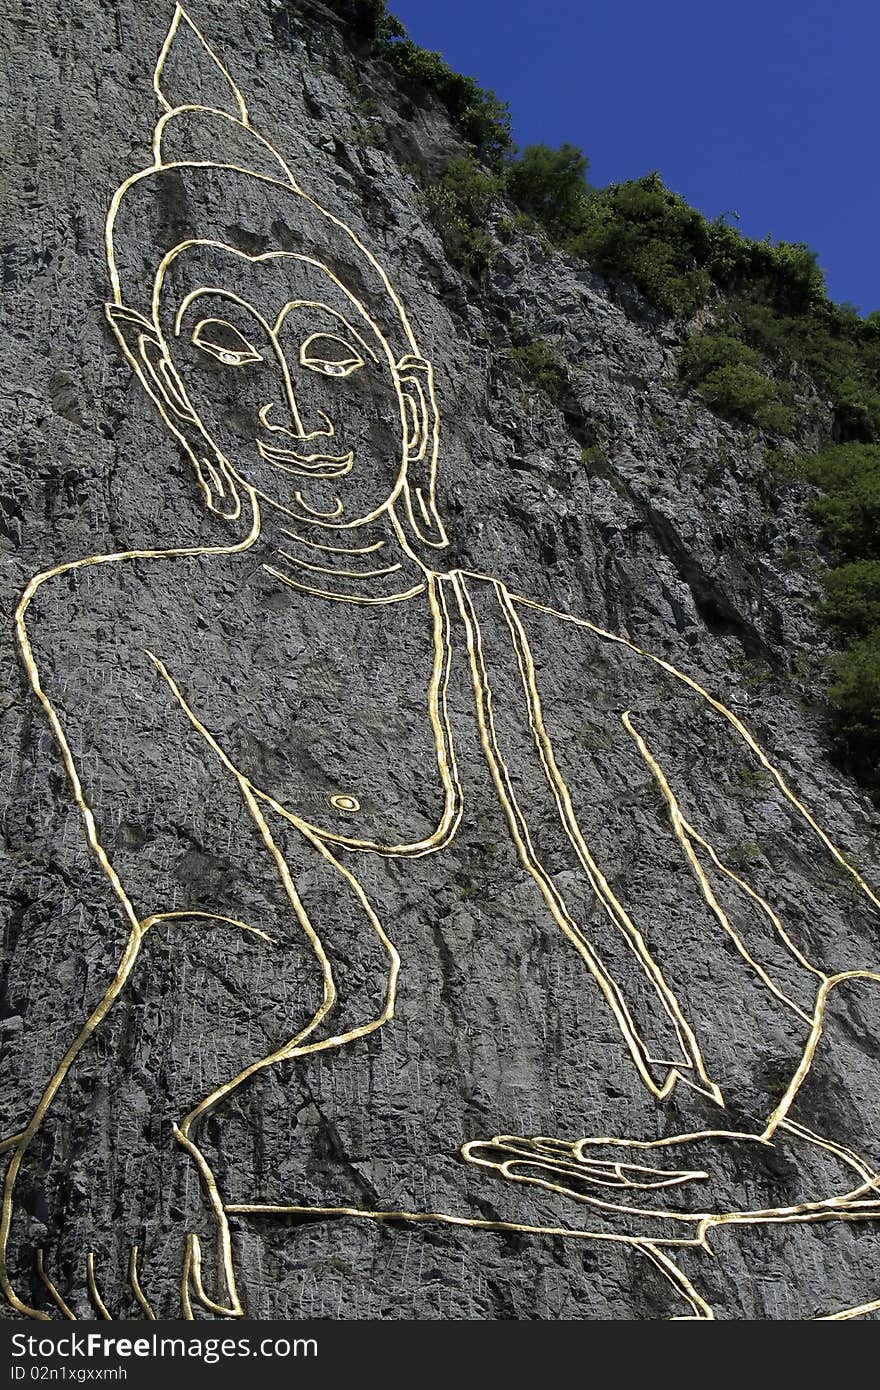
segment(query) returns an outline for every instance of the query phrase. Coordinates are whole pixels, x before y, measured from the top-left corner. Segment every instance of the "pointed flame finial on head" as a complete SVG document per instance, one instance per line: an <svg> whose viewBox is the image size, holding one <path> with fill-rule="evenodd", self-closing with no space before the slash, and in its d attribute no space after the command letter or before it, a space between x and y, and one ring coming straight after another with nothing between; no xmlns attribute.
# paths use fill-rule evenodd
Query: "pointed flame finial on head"
<svg viewBox="0 0 880 1390"><path fill-rule="evenodd" d="M153 85L158 101L166 112L196 104L227 112L246 126L250 124L246 103L232 77L183 7L178 3L155 67ZM175 90L177 75L165 68L172 53L183 58L180 71L196 77L198 90Z"/></svg>

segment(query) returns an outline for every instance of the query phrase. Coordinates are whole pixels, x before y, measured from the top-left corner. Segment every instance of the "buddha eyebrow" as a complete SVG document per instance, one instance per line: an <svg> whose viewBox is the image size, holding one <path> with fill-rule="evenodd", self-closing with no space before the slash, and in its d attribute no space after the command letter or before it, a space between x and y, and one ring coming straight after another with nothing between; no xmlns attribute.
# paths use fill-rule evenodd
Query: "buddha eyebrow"
<svg viewBox="0 0 880 1390"><path fill-rule="evenodd" d="M210 286L202 286L188 293L183 300L177 310L174 320L174 331L175 337L179 336L184 315L195 301L206 296L215 296L239 305L249 314L258 320L262 327L268 332L272 331L268 323L252 304L233 292L220 287Z"/></svg>
<svg viewBox="0 0 880 1390"><path fill-rule="evenodd" d="M319 310L332 316L353 336L367 354L378 364L380 360L376 351L369 345L350 321L341 313L323 302L307 300L293 300L287 302L281 310L276 319L273 332L277 335L282 327L283 322L291 310L306 308Z"/></svg>

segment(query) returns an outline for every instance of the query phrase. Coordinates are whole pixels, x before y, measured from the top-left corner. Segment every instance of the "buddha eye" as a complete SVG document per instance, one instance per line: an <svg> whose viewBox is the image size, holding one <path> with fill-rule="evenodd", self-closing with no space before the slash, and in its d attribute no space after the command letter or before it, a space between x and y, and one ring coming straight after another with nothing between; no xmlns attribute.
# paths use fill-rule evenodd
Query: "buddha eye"
<svg viewBox="0 0 880 1390"><path fill-rule="evenodd" d="M234 326L226 321L214 318L207 318L198 323L192 334L192 340L195 345L225 365L235 367L264 360L262 356Z"/></svg>
<svg viewBox="0 0 880 1390"><path fill-rule="evenodd" d="M299 358L300 364L316 372L335 377L347 377L364 365L364 360L356 350L344 339L335 335L323 333L315 333L305 340L301 346Z"/></svg>

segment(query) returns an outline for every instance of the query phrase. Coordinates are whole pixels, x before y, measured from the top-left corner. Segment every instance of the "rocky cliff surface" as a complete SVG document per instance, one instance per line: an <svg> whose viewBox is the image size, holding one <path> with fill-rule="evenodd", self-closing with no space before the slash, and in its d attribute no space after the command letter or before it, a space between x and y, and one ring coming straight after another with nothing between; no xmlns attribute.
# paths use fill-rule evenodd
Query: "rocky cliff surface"
<svg viewBox="0 0 880 1390"><path fill-rule="evenodd" d="M8 1315L60 1308L36 1262L72 1310L144 1311L129 1275L134 1244L144 1297L169 1316L197 1297L191 1233L200 1233L208 1295L232 1306L225 1230L241 1306L248 1317L435 1318L792 1317L834 1314L880 1298L880 1244L870 1217L880 1059L880 982L828 980L878 966L878 818L864 794L833 765L828 721L809 696L823 641L812 615L817 577L791 558L815 549L798 490L767 485L761 440L715 418L677 386L675 324L522 231L507 229L479 286L455 270L425 212L423 189L463 147L441 103L373 56L340 10L316 3L191 5L189 13L245 96L250 125L287 163L300 187L374 253L405 307L422 357L433 364L441 424L437 504L450 544L410 545L405 562L435 575L431 601L354 606L275 584L247 551L248 506L231 522L207 511L191 465L125 361L108 324L104 221L115 190L146 163L159 108L150 80L173 13L117 0L49 11L26 5L4 22L11 177L4 192L6 452L0 504L6 655L2 715L7 789L2 1083L7 1152ZM244 189L221 231L241 259L309 246L290 208L271 213ZM162 259L167 239L206 236L185 180L131 228L132 263ZM319 1010L331 966L341 1011L309 1034L322 1048L266 1066L206 1112L186 1149L171 1127L250 1064L281 1051ZM233 106L193 40L168 58L169 105ZM440 629L443 690L460 785L451 792L425 716ZM510 347L537 339L551 345L567 378L558 402L522 378ZM133 559L68 571L35 590L17 646L11 618L32 575L83 557L125 553ZM89 1037L79 1031L109 995L135 921L150 921L132 971ZM82 1040L40 1125L27 1126L76 1036ZM402 962L393 1018L372 1029L387 1004L392 953ZM247 800L252 787L272 790L274 821ZM723 1218L704 1233L717 1258L696 1244L700 1213ZM723 1130L742 1137L644 1146ZM390 545L389 534L366 527L364 549ZM788 1126L755 1144L781 1106ZM359 852L369 842L437 852ZM367 416L358 447L383 446ZM108 863L138 910L130 921ZM453 797L458 831L439 833ZM230 759L205 754L205 729Z"/></svg>

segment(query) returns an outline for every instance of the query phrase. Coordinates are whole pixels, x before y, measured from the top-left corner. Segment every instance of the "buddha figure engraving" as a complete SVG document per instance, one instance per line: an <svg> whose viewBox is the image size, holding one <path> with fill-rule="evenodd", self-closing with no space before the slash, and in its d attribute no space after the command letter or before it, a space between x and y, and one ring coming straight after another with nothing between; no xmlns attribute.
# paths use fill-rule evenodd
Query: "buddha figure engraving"
<svg viewBox="0 0 880 1390"><path fill-rule="evenodd" d="M99 920L114 957L98 992L74 991L66 1049L48 1057L38 1102L13 1118L4 1137L0 1285L11 1313L23 1317L250 1317L260 1280L283 1282L283 1265L262 1273L253 1253L270 1227L276 1242L349 1224L426 1234L454 1227L477 1265L481 1241L511 1235L528 1280L528 1250L549 1240L592 1252L597 1285L612 1260L650 1273L671 1317L709 1319L727 1240L871 1222L880 1216L880 1112L835 1111L816 1099L824 1059L835 1047L878 1066L858 1039L880 1029L880 970L825 927L829 905L842 899L877 942L878 892L845 853L729 701L659 655L486 573L456 567L443 505L443 366L423 353L416 304L404 305L378 251L308 192L308 180L251 121L245 83L179 4L142 101L159 105L150 158L115 189L106 217L108 355L117 344L142 408L184 463L205 522L204 543L158 533L150 547L47 559L21 595L14 622L28 697L65 787L66 814L103 884ZM730 852L721 766L733 759L762 783L748 863ZM861 1298L814 1315L858 1317L880 1309L880 1287L867 1268ZM773 867L784 853L823 871L780 895ZM90 1244L71 1250L63 1227L70 1208L89 1211ZM95 1123L92 1058L101 1058L108 1130ZM189 844L187 883L169 876L169 844ZM437 969L428 979L410 964L422 941ZM174 1043L184 1011L198 1048ZM597 732L588 755L576 734L587 718Z"/></svg>

